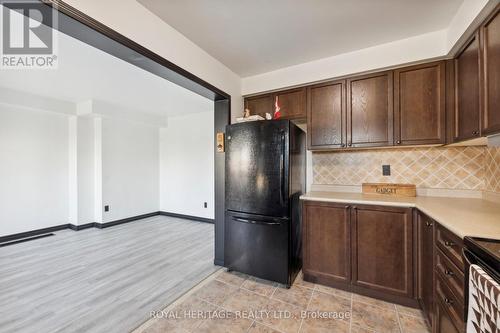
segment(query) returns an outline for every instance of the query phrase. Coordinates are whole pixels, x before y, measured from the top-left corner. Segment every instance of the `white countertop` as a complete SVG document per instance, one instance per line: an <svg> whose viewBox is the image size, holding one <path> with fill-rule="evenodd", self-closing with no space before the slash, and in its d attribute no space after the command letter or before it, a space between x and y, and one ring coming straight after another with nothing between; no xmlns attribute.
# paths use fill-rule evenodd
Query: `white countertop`
<svg viewBox="0 0 500 333"><path fill-rule="evenodd" d="M311 191L299 197L303 200L372 205L381 205L401 207L415 207L454 233L462 238L468 236L500 239L500 204L483 199L421 196L413 197L388 197L377 195L371 195L359 193L331 192L327 192Z"/></svg>

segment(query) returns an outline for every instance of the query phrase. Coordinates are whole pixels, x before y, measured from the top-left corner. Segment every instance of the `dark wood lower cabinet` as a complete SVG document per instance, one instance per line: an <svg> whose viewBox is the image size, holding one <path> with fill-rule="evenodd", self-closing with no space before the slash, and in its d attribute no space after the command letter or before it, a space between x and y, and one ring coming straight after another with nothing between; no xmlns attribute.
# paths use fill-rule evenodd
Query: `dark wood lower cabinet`
<svg viewBox="0 0 500 333"><path fill-rule="evenodd" d="M418 298L420 305L430 324L432 325L433 321L434 305L434 221L420 212L416 212L417 220L417 226L418 250L417 258L418 284Z"/></svg>
<svg viewBox="0 0 500 333"><path fill-rule="evenodd" d="M352 290L359 293L390 301L412 306L417 304L414 295L413 222L411 209L380 206L351 206L343 204L311 202L305 201L303 212L303 271L305 280L326 284L334 287Z"/></svg>
<svg viewBox="0 0 500 333"><path fill-rule="evenodd" d="M434 333L465 332L465 306L466 308L464 293L465 288L464 263L462 258L463 242L460 238L436 222L434 232L434 295L435 303L439 304L435 310L435 314L436 322L434 326Z"/></svg>
<svg viewBox="0 0 500 333"><path fill-rule="evenodd" d="M351 275L350 268L350 225L349 206L340 204L310 203L304 203L304 210L303 245L303 274L310 280L320 283L324 283L340 287L349 285Z"/></svg>
<svg viewBox="0 0 500 333"><path fill-rule="evenodd" d="M353 285L366 288L386 294L409 298L413 298L414 293L413 244L413 229L412 208L401 208L377 206L356 206L351 209L352 233L352 281Z"/></svg>
<svg viewBox="0 0 500 333"><path fill-rule="evenodd" d="M464 266L461 256L463 244L461 239L426 215L412 208L305 201L303 207L303 271L305 280L347 290L399 304L416 307L420 305L433 329L433 333L461 333L465 331Z"/></svg>
<svg viewBox="0 0 500 333"><path fill-rule="evenodd" d="M435 315L435 319L433 323L433 333L461 333L460 329L457 329L452 318L449 315L446 309L446 306L439 301L437 301L436 304Z"/></svg>

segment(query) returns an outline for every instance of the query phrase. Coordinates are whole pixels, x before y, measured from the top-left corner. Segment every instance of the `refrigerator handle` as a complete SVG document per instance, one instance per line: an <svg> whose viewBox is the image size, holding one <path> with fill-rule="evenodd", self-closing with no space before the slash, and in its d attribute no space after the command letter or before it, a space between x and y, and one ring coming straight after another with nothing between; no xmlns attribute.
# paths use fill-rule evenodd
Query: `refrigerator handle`
<svg viewBox="0 0 500 333"><path fill-rule="evenodd" d="M252 224L270 225L280 225L280 223L278 222L268 222L258 221L233 217L233 220L239 222L247 223Z"/></svg>
<svg viewBox="0 0 500 333"><path fill-rule="evenodd" d="M285 141L286 137L284 132L282 130L281 135L281 145L282 149L280 159L280 197L281 205L284 205L285 201L284 194L285 196L285 178L285 158L286 150L285 152L286 147L286 143Z"/></svg>

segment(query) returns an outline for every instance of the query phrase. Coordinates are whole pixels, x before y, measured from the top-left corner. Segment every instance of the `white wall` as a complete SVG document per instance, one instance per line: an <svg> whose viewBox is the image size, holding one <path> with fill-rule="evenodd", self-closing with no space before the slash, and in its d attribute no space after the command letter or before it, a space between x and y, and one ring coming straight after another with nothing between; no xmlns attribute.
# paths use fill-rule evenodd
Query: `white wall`
<svg viewBox="0 0 500 333"><path fill-rule="evenodd" d="M231 106L233 119L241 114L243 107L243 101L241 95L241 78L224 65L148 10L135 0L68 0L67 3L81 11L163 57L220 89L231 95Z"/></svg>
<svg viewBox="0 0 500 333"><path fill-rule="evenodd" d="M159 128L116 119L102 118L102 204L110 206L110 212L103 212L103 222L107 222L158 211L159 203L159 192L158 188L159 176Z"/></svg>
<svg viewBox="0 0 500 333"><path fill-rule="evenodd" d="M0 235L13 234L68 223L68 212L69 208L68 197L68 117L60 114L34 110L0 104Z"/></svg>
<svg viewBox="0 0 500 333"><path fill-rule="evenodd" d="M168 212L214 219L214 153L213 132L214 128L213 103L207 100L204 112L168 118L168 128L162 128L160 134L160 210ZM203 205L204 201L209 205L206 209Z"/></svg>
<svg viewBox="0 0 500 333"><path fill-rule="evenodd" d="M78 218L75 224L83 224L97 222L97 221L94 215L94 203L95 161L94 136L95 135L94 126L94 119L89 117L78 117L77 130L77 174Z"/></svg>

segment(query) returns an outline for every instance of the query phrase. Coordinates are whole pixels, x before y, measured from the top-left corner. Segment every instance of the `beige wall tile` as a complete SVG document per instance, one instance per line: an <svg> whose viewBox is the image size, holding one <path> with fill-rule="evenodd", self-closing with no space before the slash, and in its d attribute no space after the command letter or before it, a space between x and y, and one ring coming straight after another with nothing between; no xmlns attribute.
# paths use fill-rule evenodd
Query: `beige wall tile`
<svg viewBox="0 0 500 333"><path fill-rule="evenodd" d="M486 149L485 158L485 167L484 171L485 175L485 190L492 192L500 193L500 147L492 147Z"/></svg>
<svg viewBox="0 0 500 333"><path fill-rule="evenodd" d="M486 190L494 192L500 192L500 148L489 148L480 146L478 147L426 147L370 150L364 150L345 152L323 152L313 153L313 183L323 185L360 185L367 182L411 183L420 188L479 190ZM391 176L382 176L382 168L384 164L391 164Z"/></svg>

